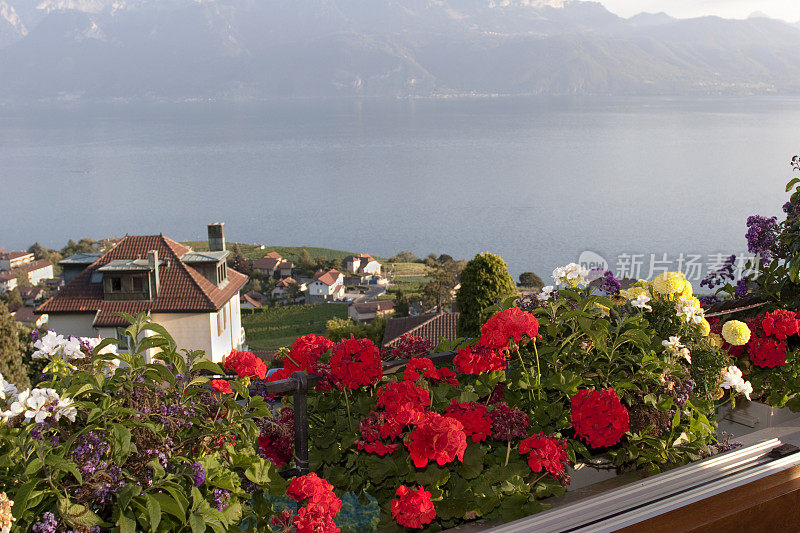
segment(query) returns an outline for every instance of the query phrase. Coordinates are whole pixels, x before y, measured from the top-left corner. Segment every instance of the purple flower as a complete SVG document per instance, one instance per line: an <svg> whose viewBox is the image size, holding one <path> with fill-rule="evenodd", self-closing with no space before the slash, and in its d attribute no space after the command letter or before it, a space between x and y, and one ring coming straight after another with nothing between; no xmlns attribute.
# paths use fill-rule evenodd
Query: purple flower
<svg viewBox="0 0 800 533"><path fill-rule="evenodd" d="M786 202L783 206L783 211L787 216L787 220L797 218L800 213L800 204L790 202Z"/></svg>
<svg viewBox="0 0 800 533"><path fill-rule="evenodd" d="M737 297L742 298L747 295L748 291L748 279L740 279L737 284L736 288L735 293Z"/></svg>
<svg viewBox="0 0 800 533"><path fill-rule="evenodd" d="M229 504L231 497L231 492L227 490L219 488L214 488L212 495L213 500L212 503L220 512L224 510Z"/></svg>
<svg viewBox="0 0 800 533"><path fill-rule="evenodd" d="M712 289L715 287L723 285L728 281L732 281L734 278L734 266L736 259L736 255L730 255L719 268L708 273L706 277L701 281L700 286L704 286Z"/></svg>
<svg viewBox="0 0 800 533"><path fill-rule="evenodd" d="M197 487L201 486L205 481L206 471L202 464L198 462L193 462L191 466L194 485Z"/></svg>
<svg viewBox="0 0 800 533"><path fill-rule="evenodd" d="M41 520L33 524L31 531L34 533L56 533L57 523L56 519L53 513L49 512L45 512L42 516Z"/></svg>
<svg viewBox="0 0 800 533"><path fill-rule="evenodd" d="M778 225L777 227L777 217L762 217L758 215L748 216L747 223L748 230L746 234L748 245L748 251L757 255L765 262L769 262L776 243Z"/></svg>
<svg viewBox="0 0 800 533"><path fill-rule="evenodd" d="M603 275L603 280L600 289L609 295L615 295L619 293L621 289L621 285L619 281L615 278L613 272L609 270L606 270Z"/></svg>

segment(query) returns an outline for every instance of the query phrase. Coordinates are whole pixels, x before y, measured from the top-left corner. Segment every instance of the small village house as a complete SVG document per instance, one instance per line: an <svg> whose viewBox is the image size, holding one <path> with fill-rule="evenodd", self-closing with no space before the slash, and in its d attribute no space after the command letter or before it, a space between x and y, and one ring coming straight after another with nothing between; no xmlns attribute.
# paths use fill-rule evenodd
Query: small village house
<svg viewBox="0 0 800 533"><path fill-rule="evenodd" d="M209 251L197 252L163 235L126 236L79 274L55 295L36 309L37 314L49 314L49 327L63 334L123 338L120 330L128 325L117 313L123 312L134 315L144 312L149 314L153 321L162 325L172 335L180 349L199 349L204 351L207 358L219 363L233 349L241 349L245 344L245 335L241 324L240 291L247 281L247 276L227 267L226 260L230 252L226 248L223 223L208 225Z"/></svg>
<svg viewBox="0 0 800 533"><path fill-rule="evenodd" d="M241 296L240 305L242 309L257 309L263 307L268 301L267 297L255 290L252 290L242 295Z"/></svg>
<svg viewBox="0 0 800 533"><path fill-rule="evenodd" d="M28 306L24 306L11 313L12 317L17 321L32 328L39 329L45 326L48 322L48 315L44 314L36 315L33 307Z"/></svg>
<svg viewBox="0 0 800 533"><path fill-rule="evenodd" d="M314 275L313 279L308 285L307 298L310 303L319 303L327 301L340 300L344 297L345 290L344 281L344 275L337 270L332 269L327 271L320 270Z"/></svg>
<svg viewBox="0 0 800 533"><path fill-rule="evenodd" d="M367 275L380 276L381 274L382 265L369 254L363 254L356 255L351 255L342 260L342 268L347 272L359 275Z"/></svg>
<svg viewBox="0 0 800 533"><path fill-rule="evenodd" d="M292 276L295 265L290 261L284 258L277 252L272 251L263 257L252 262L253 271L269 276L289 277Z"/></svg>
<svg viewBox="0 0 800 533"><path fill-rule="evenodd" d="M286 301L289 297L291 286L298 286L299 282L291 277L286 277L278 281L271 292L271 296L278 301ZM308 287L306 283L300 283L298 292L303 293L307 291Z"/></svg>
<svg viewBox="0 0 800 533"><path fill-rule="evenodd" d="M348 313L349 317L356 321L366 322L371 321L377 317L390 315L394 313L394 303L389 300L379 300L381 301L360 302L354 303L348 307Z"/></svg>
<svg viewBox="0 0 800 533"><path fill-rule="evenodd" d="M3 267L10 266L11 269L0 269L0 293L4 293L18 287L19 283L18 279L25 279L29 285L37 285L47 279L53 278L53 266L49 261L44 259L38 260L33 260L33 254L25 252L10 252L3 254L4 259L0 260Z"/></svg>

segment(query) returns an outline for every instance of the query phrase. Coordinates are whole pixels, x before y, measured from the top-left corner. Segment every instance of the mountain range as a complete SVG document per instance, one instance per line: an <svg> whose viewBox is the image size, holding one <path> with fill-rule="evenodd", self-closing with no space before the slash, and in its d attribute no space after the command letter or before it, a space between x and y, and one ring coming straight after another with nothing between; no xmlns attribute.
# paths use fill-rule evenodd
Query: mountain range
<svg viewBox="0 0 800 533"><path fill-rule="evenodd" d="M676 19L664 14L640 14L626 19L609 12L600 3L571 0L0 0L0 101L64 99L216 99L243 100L275 97L432 96L541 94L560 95L587 94L638 95L799 93L800 89L800 27L757 14L743 21L711 17Z"/></svg>

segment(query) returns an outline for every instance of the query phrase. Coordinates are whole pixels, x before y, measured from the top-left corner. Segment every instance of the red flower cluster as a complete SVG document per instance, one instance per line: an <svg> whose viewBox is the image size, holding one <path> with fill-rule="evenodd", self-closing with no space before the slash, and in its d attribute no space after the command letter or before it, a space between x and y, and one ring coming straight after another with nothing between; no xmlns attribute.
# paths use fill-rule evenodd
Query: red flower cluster
<svg viewBox="0 0 800 533"><path fill-rule="evenodd" d="M264 381L268 383L270 382L277 381L290 378L294 370L292 370L285 368L280 368L270 374L266 377Z"/></svg>
<svg viewBox="0 0 800 533"><path fill-rule="evenodd" d="M293 371L301 370L309 373L314 365L324 353L333 347L335 343L329 340L324 337L313 334L309 334L297 338L290 347L289 352L284 361L284 368Z"/></svg>
<svg viewBox="0 0 800 533"><path fill-rule="evenodd" d="M294 448L294 413L292 408L283 408L280 413L277 420L265 420L261 429L261 434L258 439L259 447L259 452L262 457L269 460L276 466L280 466L287 463L292 459Z"/></svg>
<svg viewBox="0 0 800 533"><path fill-rule="evenodd" d="M617 393L612 389L601 390L585 389L579 391L571 400L571 422L577 436L581 437L592 447L602 447L616 445L629 428L629 417L627 409L623 406Z"/></svg>
<svg viewBox="0 0 800 533"><path fill-rule="evenodd" d="M423 377L435 383L440 382L445 382L452 386L458 386L458 382L455 373L449 369L443 367L437 369L429 358L425 357L418 357L409 360L405 368L404 377L405 381L416 381Z"/></svg>
<svg viewBox="0 0 800 533"><path fill-rule="evenodd" d="M459 350L453 360L454 366L459 373L472 374L478 374L491 371L500 371L505 369L507 362L505 354L501 351L496 350L485 346L476 345Z"/></svg>
<svg viewBox="0 0 800 533"><path fill-rule="evenodd" d="M351 339L344 339L335 345L333 349L333 354L330 361L332 381L340 388L353 389L378 383L382 376L382 368L380 352L370 339L354 339L351 335Z"/></svg>
<svg viewBox="0 0 800 533"><path fill-rule="evenodd" d="M307 501L306 505L300 508L293 521L298 533L337 533L341 530L334 524L334 518L341 508L341 500L337 498L330 483L313 473L309 473L303 476L297 477L290 481L286 494L297 502Z"/></svg>
<svg viewBox="0 0 800 533"><path fill-rule="evenodd" d="M224 394L233 394L234 392L231 387L229 381L222 379L213 379L210 383L211 387L215 390Z"/></svg>
<svg viewBox="0 0 800 533"><path fill-rule="evenodd" d="M428 412L411 433L408 440L405 444L408 449L412 460L417 468L424 468L431 461L436 461L440 466L453 461L456 457L463 463L463 456L467 446L466 437L461 423L453 418L442 416L434 412Z"/></svg>
<svg viewBox="0 0 800 533"><path fill-rule="evenodd" d="M768 336L774 336L780 340L784 340L788 337L798 333L799 326L796 313L785 309L778 309L765 315L761 323L765 334Z"/></svg>
<svg viewBox="0 0 800 533"><path fill-rule="evenodd" d="M267 368L265 363L251 352L245 351L232 350L225 360L223 366L224 370L234 370L239 376L244 377L258 378L263 380L266 376Z"/></svg>
<svg viewBox="0 0 800 533"><path fill-rule="evenodd" d="M396 346L392 349L391 354L395 359L410 359L418 357L424 357L430 354L434 348L431 342L421 337L415 336L409 333L407 333L401 336Z"/></svg>
<svg viewBox="0 0 800 533"><path fill-rule="evenodd" d="M385 408L387 421L392 424L402 426L418 423L431 403L430 393L426 389L416 386L412 381L403 381L401 382L391 382L380 388L377 393L377 406Z"/></svg>
<svg viewBox="0 0 800 533"><path fill-rule="evenodd" d="M436 518L436 511L431 499L431 494L421 486L418 490L409 489L405 485L401 485L396 492L398 499L393 500L391 506L391 511L392 515L398 524L405 527L420 529L431 522Z"/></svg>
<svg viewBox="0 0 800 533"><path fill-rule="evenodd" d="M485 405L474 402L459 402L457 399L453 398L444 416L456 419L463 425L466 436L471 438L475 443L481 442L491 435L492 421L488 413L488 409Z"/></svg>
<svg viewBox="0 0 800 533"><path fill-rule="evenodd" d="M519 448L519 454L528 454L528 463L533 472L541 472L543 468L555 479L562 475L569 460L566 448L566 441L561 441L551 436L547 436L541 432L527 438L520 443Z"/></svg>
<svg viewBox="0 0 800 533"><path fill-rule="evenodd" d="M517 407L512 408L505 402L499 402L492 410L490 414L492 422L492 435L495 439L508 442L515 439L524 438L527 434L527 429L529 425L529 416Z"/></svg>
<svg viewBox="0 0 800 533"><path fill-rule="evenodd" d="M750 359L754 365L763 368L771 368L786 365L787 346L786 341L767 338L753 337L747 344Z"/></svg>
<svg viewBox="0 0 800 533"><path fill-rule="evenodd" d="M535 339L538 335L539 323L533 315L516 307L512 307L494 315L485 322L481 329L480 344L487 347L501 350L507 348L510 339L518 343L524 338Z"/></svg>
<svg viewBox="0 0 800 533"><path fill-rule="evenodd" d="M377 413L373 411L369 416L359 422L359 429L362 439L354 441L358 448L369 453L375 453L381 456L392 453L399 448L399 444L386 444L381 441L382 435L381 430L385 424L383 413Z"/></svg>

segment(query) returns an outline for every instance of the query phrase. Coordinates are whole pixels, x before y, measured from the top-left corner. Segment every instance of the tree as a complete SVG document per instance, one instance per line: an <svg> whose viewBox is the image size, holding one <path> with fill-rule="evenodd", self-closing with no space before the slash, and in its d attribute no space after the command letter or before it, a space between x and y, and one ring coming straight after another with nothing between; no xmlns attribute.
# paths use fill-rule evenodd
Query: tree
<svg viewBox="0 0 800 533"><path fill-rule="evenodd" d="M20 294L18 288L15 288L7 292L0 297L0 301L4 303L7 311L12 312L16 311L23 306L23 301Z"/></svg>
<svg viewBox="0 0 800 533"><path fill-rule="evenodd" d="M443 264L435 262L427 268L426 276L429 280L422 288L423 301L429 306L435 307L437 312L442 311L443 307L448 304L453 300L453 291L457 283L458 276L460 272L457 262L451 261Z"/></svg>
<svg viewBox="0 0 800 533"><path fill-rule="evenodd" d="M467 263L461 274L461 286L456 299L460 314L457 333L461 336L477 337L480 332L480 328L486 317L486 309L510 297L517 295L516 287L513 280L509 274L506 263L498 256L488 253L480 253Z"/></svg>
<svg viewBox="0 0 800 533"><path fill-rule="evenodd" d="M232 268L242 273L249 275L252 271L252 262L244 256L238 244L234 243L232 246L232 257L230 260Z"/></svg>
<svg viewBox="0 0 800 533"><path fill-rule="evenodd" d="M539 276L532 272L522 272L519 277L519 282L520 286L538 290L542 289L545 285Z"/></svg>
<svg viewBox="0 0 800 533"><path fill-rule="evenodd" d="M446 263L452 261L454 261L454 258L448 254L441 254L437 259L439 263Z"/></svg>
<svg viewBox="0 0 800 533"><path fill-rule="evenodd" d="M397 292L394 303L394 307L395 311L394 316L397 317L405 317L409 315L410 303L409 299L402 290Z"/></svg>
<svg viewBox="0 0 800 533"><path fill-rule="evenodd" d="M303 248L298 255L297 260L297 266L300 271L306 274L311 275L314 273L316 265L310 254L306 248Z"/></svg>
<svg viewBox="0 0 800 533"><path fill-rule="evenodd" d="M67 245L60 252L63 257L68 257L77 253L90 253L95 252L96 241L90 238L82 238L77 244L71 239L69 240Z"/></svg>
<svg viewBox="0 0 800 533"><path fill-rule="evenodd" d="M420 262L420 260L413 252L409 251L401 251L389 259L389 262L394 263Z"/></svg>
<svg viewBox="0 0 800 533"><path fill-rule="evenodd" d="M0 372L6 380L15 384L21 391L31 386L28 375L28 370L23 360L25 353L25 347L21 339L26 333L25 329L12 318L7 307L0 302Z"/></svg>

